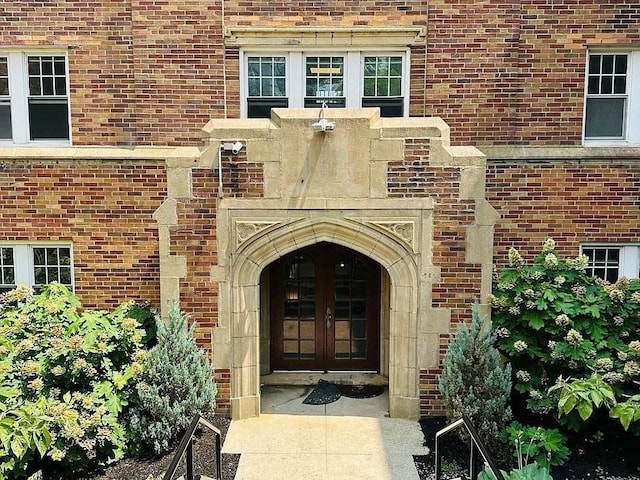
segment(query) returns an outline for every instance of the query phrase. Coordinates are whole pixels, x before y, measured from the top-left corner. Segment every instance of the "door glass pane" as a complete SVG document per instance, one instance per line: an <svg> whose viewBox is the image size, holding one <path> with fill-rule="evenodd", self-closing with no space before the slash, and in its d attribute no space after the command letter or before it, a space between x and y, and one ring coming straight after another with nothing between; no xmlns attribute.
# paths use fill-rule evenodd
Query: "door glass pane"
<svg viewBox="0 0 640 480"><path fill-rule="evenodd" d="M283 330L285 339L296 339L299 337L298 326L298 321L290 321L284 320Z"/></svg>
<svg viewBox="0 0 640 480"><path fill-rule="evenodd" d="M335 338L341 340L350 338L349 323L348 321L335 321Z"/></svg>
<svg viewBox="0 0 640 480"><path fill-rule="evenodd" d="M315 351L316 345L315 341L300 341L300 359L315 359Z"/></svg>
<svg viewBox="0 0 640 480"><path fill-rule="evenodd" d="M315 339L315 319L310 321L300 321L300 338L305 339Z"/></svg>
<svg viewBox="0 0 640 480"><path fill-rule="evenodd" d="M366 321L351 321L351 338L358 339L366 339Z"/></svg>
<svg viewBox="0 0 640 480"><path fill-rule="evenodd" d="M351 358L358 359L362 359L366 358L366 341L362 340L357 341L351 341Z"/></svg>
<svg viewBox="0 0 640 480"><path fill-rule="evenodd" d="M348 341L337 340L335 343L335 359L348 359L350 356L350 342Z"/></svg>

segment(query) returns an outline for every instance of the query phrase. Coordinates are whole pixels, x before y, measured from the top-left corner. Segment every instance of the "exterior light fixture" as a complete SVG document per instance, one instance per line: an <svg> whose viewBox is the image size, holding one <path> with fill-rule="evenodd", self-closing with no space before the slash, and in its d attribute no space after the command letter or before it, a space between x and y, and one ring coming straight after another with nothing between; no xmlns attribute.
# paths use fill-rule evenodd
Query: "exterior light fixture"
<svg viewBox="0 0 640 480"><path fill-rule="evenodd" d="M324 116L327 106L326 102L323 102L320 112L318 121L312 124L312 128L313 128L315 132L327 132L332 131L336 128L336 123L328 120Z"/></svg>

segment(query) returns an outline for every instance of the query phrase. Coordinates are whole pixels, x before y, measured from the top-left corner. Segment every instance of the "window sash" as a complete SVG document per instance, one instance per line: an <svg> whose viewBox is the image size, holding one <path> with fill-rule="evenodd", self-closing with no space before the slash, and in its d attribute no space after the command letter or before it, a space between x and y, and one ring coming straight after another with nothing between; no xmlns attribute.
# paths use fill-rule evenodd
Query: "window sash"
<svg viewBox="0 0 640 480"><path fill-rule="evenodd" d="M638 74L640 70L640 51L596 51L588 52L585 74L584 117L583 136L585 144L591 145L640 144L640 78Z"/></svg>
<svg viewBox="0 0 640 480"><path fill-rule="evenodd" d="M0 61L0 145L69 145L71 140L68 83L68 67L66 55L39 54L19 52L0 53L0 60L6 59L6 73L4 63Z"/></svg>
<svg viewBox="0 0 640 480"><path fill-rule="evenodd" d="M26 284L38 289L46 284L56 281L65 285L73 291L74 290L73 257L72 247L68 244L0 244L0 291L10 290L21 284ZM12 278L7 274L13 274Z"/></svg>
<svg viewBox="0 0 640 480"><path fill-rule="evenodd" d="M613 283L621 277L634 278L640 278L640 246L636 245L604 244L586 244L581 246L581 253L587 255L589 261L586 270L587 273L598 277Z"/></svg>
<svg viewBox="0 0 640 480"><path fill-rule="evenodd" d="M255 117L254 113L259 109L262 117L270 117L265 112L271 109L263 102L256 102L260 97L253 95L256 91L256 84L252 85L250 93L249 77L255 77L256 65L252 65L252 76L249 72L249 61L261 57L284 57L286 65L286 103L279 97L274 97L274 107L283 108L283 103L290 108L299 108L306 107L319 108L324 102L329 107L361 108L365 105L364 84L364 58L385 59L395 62L393 72L385 78L394 80L388 82L390 86L386 92L384 87L380 87L382 93L397 93L397 69L401 70L400 83L401 96L392 95L366 98L374 100L373 104L369 102L366 106L380 107L383 116L406 116L408 111L408 98L405 93L408 89L409 49L382 49L377 50L340 50L336 49L318 50L272 50L260 49L247 51L241 50L241 80L240 85L241 101L241 117L248 118ZM382 79L384 76L381 69L377 76ZM374 102L378 97L381 102Z"/></svg>

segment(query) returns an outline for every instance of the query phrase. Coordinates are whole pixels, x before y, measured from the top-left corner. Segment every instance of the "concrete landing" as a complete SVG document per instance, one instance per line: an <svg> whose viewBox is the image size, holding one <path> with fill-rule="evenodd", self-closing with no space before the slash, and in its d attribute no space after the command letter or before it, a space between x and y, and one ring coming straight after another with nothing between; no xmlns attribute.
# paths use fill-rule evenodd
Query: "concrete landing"
<svg viewBox="0 0 640 480"><path fill-rule="evenodd" d="M311 479L332 480L344 479L411 480L419 478L413 462L413 455L423 455L429 452L423 445L423 437L417 422L401 419L388 419L388 397L384 395L367 399L352 399L343 397L332 404L315 406L301 404L307 390L303 387L288 387L280 390L270 386L277 392L262 391L263 414L259 417L232 422L223 447L223 453L240 453L241 457L236 476L238 480L268 479L289 480Z"/></svg>

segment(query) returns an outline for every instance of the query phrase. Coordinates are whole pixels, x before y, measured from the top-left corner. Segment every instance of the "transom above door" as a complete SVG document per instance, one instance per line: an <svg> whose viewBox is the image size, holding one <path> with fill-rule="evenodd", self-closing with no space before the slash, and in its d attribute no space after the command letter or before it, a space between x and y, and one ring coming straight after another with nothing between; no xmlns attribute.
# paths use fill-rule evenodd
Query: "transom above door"
<svg viewBox="0 0 640 480"><path fill-rule="evenodd" d="M276 370L313 370L317 371L344 370L377 371L379 366L380 266L372 260L352 250L331 243L321 243L299 250L280 259L271 267L270 276L271 300L271 369Z"/></svg>

